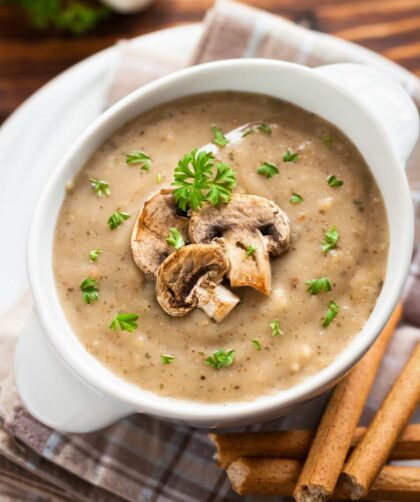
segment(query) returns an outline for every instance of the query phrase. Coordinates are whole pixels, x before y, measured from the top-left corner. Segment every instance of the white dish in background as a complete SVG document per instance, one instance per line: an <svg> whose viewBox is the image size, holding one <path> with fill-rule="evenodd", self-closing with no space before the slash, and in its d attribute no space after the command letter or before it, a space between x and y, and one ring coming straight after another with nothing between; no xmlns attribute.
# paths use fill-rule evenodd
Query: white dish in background
<svg viewBox="0 0 420 502"><path fill-rule="evenodd" d="M403 89L383 74L365 66L350 64L339 64L310 69L295 64L269 60L241 59L207 64L180 71L145 86L118 102L81 135L68 151L48 181L36 209L29 238L28 263L31 285L40 322L38 332L26 329L19 339L15 360L15 378L22 400L33 415L48 425L66 431L85 432L97 429L131 413L141 412L195 426L214 427L248 424L278 417L294 406L327 390L357 362L376 339L398 301L411 259L413 236L413 213L404 166L417 140L419 124L417 109ZM389 224L390 246L386 276L377 303L365 325L348 346L329 366L294 387L250 401L215 404L192 402L162 397L141 389L116 376L86 351L74 333L65 317L57 295L52 268L52 243L56 219L64 197L66 182L77 172L96 149L121 126L143 112L168 101L193 94L220 90L232 90L267 94L290 102L318 115L338 127L357 147L371 169L384 199ZM33 317L31 327L36 327L37 319Z"/></svg>

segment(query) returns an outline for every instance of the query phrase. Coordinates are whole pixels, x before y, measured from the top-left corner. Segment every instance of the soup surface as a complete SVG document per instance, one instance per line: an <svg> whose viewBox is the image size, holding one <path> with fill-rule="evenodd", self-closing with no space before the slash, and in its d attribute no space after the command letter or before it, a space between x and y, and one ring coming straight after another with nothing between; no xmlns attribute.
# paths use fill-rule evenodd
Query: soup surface
<svg viewBox="0 0 420 502"><path fill-rule="evenodd" d="M356 149L335 127L316 116L287 103L264 96L238 93L213 93L190 97L157 108L127 124L102 145L70 183L57 223L54 247L54 267L58 293L68 321L88 351L120 377L160 395L207 402L247 400L293 386L329 365L362 328L374 306L384 278L388 248L387 220L382 197L366 164ZM185 317L171 317L163 311L156 299L155 288L134 263L130 248L130 234L143 203L162 188L171 186L175 166L186 152L210 143L214 137L211 128L215 123L225 133L253 120L269 124L269 128L260 128L221 148L217 155L235 171L237 183L234 193L255 194L274 201L289 216L291 232L290 247L283 255L271 259L272 291L268 297L249 287L237 288L233 292L240 297L240 302L221 323L215 323L198 307ZM140 315L131 332L109 327L116 314L124 312ZM235 351L233 364L217 369L204 360L218 350ZM140 169L140 164L126 164L126 155L137 150L145 152L152 159L149 170ZM96 301L87 304L79 286L88 276L96 281L98 292L93 295ZM128 212L131 216L112 231L106 221L114 211ZM90 179L107 180L110 195L99 197L92 185ZM265 162L277 166L278 172L269 177L256 171ZM95 261L95 253L89 258L90 251L98 248L102 250ZM327 277L330 291L325 280L311 284L306 282Z"/></svg>

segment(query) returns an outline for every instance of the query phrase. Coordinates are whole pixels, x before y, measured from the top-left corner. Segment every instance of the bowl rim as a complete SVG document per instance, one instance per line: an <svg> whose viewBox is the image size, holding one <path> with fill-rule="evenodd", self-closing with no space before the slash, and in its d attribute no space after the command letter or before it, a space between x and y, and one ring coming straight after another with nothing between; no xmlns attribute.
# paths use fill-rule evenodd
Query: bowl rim
<svg viewBox="0 0 420 502"><path fill-rule="evenodd" d="M386 131L375 116L346 90L309 68L289 62L261 59L241 59L212 62L181 70L150 83L138 89L115 104L102 114L73 144L49 178L38 201L33 217L29 234L27 259L29 280L37 311L48 338L55 352L64 364L90 386L108 396L132 405L134 410L171 419L205 421L221 421L241 419L248 416L266 415L309 399L332 385L353 367L374 342L397 304L409 267L411 259L414 223L408 183L399 158L389 142ZM161 92L167 86L202 73L211 72L217 69L227 71L234 67L243 67L244 71L262 71L266 67L296 72L318 81L341 94L355 106L359 108L378 131L385 149L396 169L400 169L400 193L404 195L399 203L407 238L401 245L399 268L394 271L392 293L385 298L380 295L373 311L377 311L379 302L382 312L372 320L373 312L369 319L370 329L366 329L366 324L343 351L325 368L290 388L250 400L221 403L207 403L160 396L124 380L100 363L106 372L101 376L94 366L90 367L78 359L76 351L59 343L56 326L43 290L43 282L38 259L40 237L42 230L45 211L58 183L62 185L60 177L69 167L83 145L89 143L97 132L113 122L120 113L127 113L128 108L157 92ZM77 340L77 335L66 322ZM87 353L81 342L80 348Z"/></svg>

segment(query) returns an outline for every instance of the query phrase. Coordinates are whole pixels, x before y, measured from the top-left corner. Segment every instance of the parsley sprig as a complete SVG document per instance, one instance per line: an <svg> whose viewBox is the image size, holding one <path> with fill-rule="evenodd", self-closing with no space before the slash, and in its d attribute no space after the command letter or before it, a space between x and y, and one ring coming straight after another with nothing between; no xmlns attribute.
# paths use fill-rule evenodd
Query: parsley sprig
<svg viewBox="0 0 420 502"><path fill-rule="evenodd" d="M119 226L125 221L131 217L130 213L116 211L109 218L107 222L110 229L113 230L117 228Z"/></svg>
<svg viewBox="0 0 420 502"><path fill-rule="evenodd" d="M326 277L322 277L320 278L306 281L307 286L308 284L307 292L308 292L312 295L316 295L322 291L327 292L331 291L331 285L329 279Z"/></svg>
<svg viewBox="0 0 420 502"><path fill-rule="evenodd" d="M139 315L134 313L118 313L114 318L109 326L109 328L115 331L119 328L122 332L123 331L133 332L138 326L137 322L139 318Z"/></svg>
<svg viewBox="0 0 420 502"><path fill-rule="evenodd" d="M343 185L344 183L342 180L338 179L335 175L331 175L327 180L328 185L331 187L339 187Z"/></svg>
<svg viewBox="0 0 420 502"><path fill-rule="evenodd" d="M212 133L213 131L214 137L212 143L220 147L222 147L226 146L230 142L228 138L224 135L222 131L218 126L214 125L211 128Z"/></svg>
<svg viewBox="0 0 420 502"><path fill-rule="evenodd" d="M250 244L247 247L246 252L246 256L248 257L252 256L255 252L257 248L254 246Z"/></svg>
<svg viewBox="0 0 420 502"><path fill-rule="evenodd" d="M181 233L177 228L173 227L171 227L169 236L166 238L166 242L177 250L184 246L185 245L185 241L184 241Z"/></svg>
<svg viewBox="0 0 420 502"><path fill-rule="evenodd" d="M98 300L99 294L99 289L96 280L92 278L88 277L81 283L80 287L84 301L88 304L92 303Z"/></svg>
<svg viewBox="0 0 420 502"><path fill-rule="evenodd" d="M96 262L100 254L102 254L103 250L100 248L95 248L89 252L89 259L92 263Z"/></svg>
<svg viewBox="0 0 420 502"><path fill-rule="evenodd" d="M95 179L90 179L91 186L95 191L98 196L98 197L102 197L109 196L111 192L110 190L109 183L103 180Z"/></svg>
<svg viewBox="0 0 420 502"><path fill-rule="evenodd" d="M258 350L261 350L261 344L258 339L253 339L252 342L253 346Z"/></svg>
<svg viewBox="0 0 420 502"><path fill-rule="evenodd" d="M175 187L174 194L175 201L181 210L186 211L189 207L193 210L197 210L207 201L215 206L220 204L229 202L233 188L236 186L236 178L234 172L227 163L219 162L215 162L214 155L210 152L203 151L199 152L195 149L188 153L179 161L174 173L174 180L172 184Z"/></svg>
<svg viewBox="0 0 420 502"><path fill-rule="evenodd" d="M325 317L323 320L322 326L325 328L328 327L333 320L339 312L340 311L340 307L335 301L331 301L330 300L328 309Z"/></svg>
<svg viewBox="0 0 420 502"><path fill-rule="evenodd" d="M321 241L321 247L323 252L326 253L336 248L337 246L338 241L339 237L339 233L336 227L334 225L331 229L324 233L324 240Z"/></svg>
<svg viewBox="0 0 420 502"><path fill-rule="evenodd" d="M279 321L277 318L270 323L270 327L272 332L272 336L279 336L284 335L284 334L280 327Z"/></svg>
<svg viewBox="0 0 420 502"><path fill-rule="evenodd" d="M300 194L296 193L292 193L292 195L289 201L292 204L300 204L304 202L304 200L302 196Z"/></svg>
<svg viewBox="0 0 420 502"><path fill-rule="evenodd" d="M144 152L139 150L136 150L126 155L126 164L129 165L139 164L140 169L141 169L145 171L149 171L152 163L152 160L150 156Z"/></svg>
<svg viewBox="0 0 420 502"><path fill-rule="evenodd" d="M170 364L174 359L175 361L175 356L168 354L161 354L161 356L160 357L163 364L166 365Z"/></svg>
<svg viewBox="0 0 420 502"><path fill-rule="evenodd" d="M299 156L298 153L293 153L291 150L287 149L285 153L283 155L283 162L296 162L299 160Z"/></svg>
<svg viewBox="0 0 420 502"><path fill-rule="evenodd" d="M221 350L215 351L213 354L206 358L204 362L215 369L219 370L218 369L229 366L234 362L235 356L235 350L224 351L222 348Z"/></svg>

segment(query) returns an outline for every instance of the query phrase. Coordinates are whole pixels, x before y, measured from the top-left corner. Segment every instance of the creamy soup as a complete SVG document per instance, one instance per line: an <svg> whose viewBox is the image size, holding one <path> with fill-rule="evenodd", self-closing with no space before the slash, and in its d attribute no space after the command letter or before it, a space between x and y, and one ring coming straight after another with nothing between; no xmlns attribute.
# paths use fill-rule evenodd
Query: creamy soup
<svg viewBox="0 0 420 502"><path fill-rule="evenodd" d="M238 93L211 93L182 99L157 108L128 123L101 146L70 183L57 223L54 246L54 268L58 293L69 323L87 350L113 372L128 381L160 395L206 402L224 402L251 399L293 386L329 365L357 334L366 322L374 306L383 283L388 253L387 219L382 198L368 167L354 146L335 127L316 116L287 103L264 96ZM290 219L290 246L281 255L271 257L271 294L266 294L249 287L231 288L226 278L222 284L241 300L221 322L215 322L202 309L196 308L183 317L172 317L162 309L156 298L155 286L135 264L130 247L130 236L137 217L145 202L163 188L170 188L176 165L185 153L210 143L214 138L214 124L224 133L243 125L254 122L261 125L219 149L215 155L235 170L237 184L232 193L258 195L275 203ZM127 164L127 155L135 151L147 153L138 163ZM109 328L118 313L136 314L126 319L128 331L117 321ZM208 357L221 350L224 368L208 362ZM254 259L251 249L238 249L237 261ZM127 213L114 220L114 230L106 221L116 211ZM92 179L109 183L109 195L105 186L92 187ZM80 286L89 277L96 286L85 282L83 293Z"/></svg>

